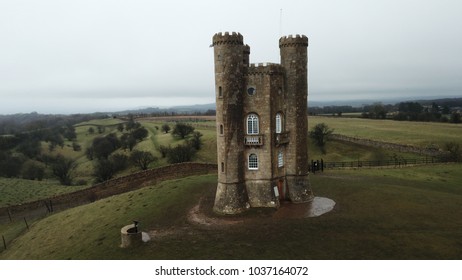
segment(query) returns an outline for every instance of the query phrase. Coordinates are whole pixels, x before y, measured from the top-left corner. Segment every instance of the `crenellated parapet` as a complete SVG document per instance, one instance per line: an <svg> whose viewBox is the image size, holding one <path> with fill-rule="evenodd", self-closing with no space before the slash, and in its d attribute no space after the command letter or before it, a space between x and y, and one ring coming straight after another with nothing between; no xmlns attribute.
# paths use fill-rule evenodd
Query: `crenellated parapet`
<svg viewBox="0 0 462 280"><path fill-rule="evenodd" d="M279 48L286 47L302 46L307 47L308 45L308 40L307 36L303 35L298 35L298 34L295 36L291 35L282 37L279 39Z"/></svg>
<svg viewBox="0 0 462 280"><path fill-rule="evenodd" d="M221 33L217 33L213 36L213 40L212 46L221 45L243 45L243 37L240 33L232 32L233 33L225 32L226 33L219 32Z"/></svg>
<svg viewBox="0 0 462 280"><path fill-rule="evenodd" d="M283 74L283 68L280 64L272 63L259 63L257 64L250 64L247 74L250 75L278 75Z"/></svg>
<svg viewBox="0 0 462 280"><path fill-rule="evenodd" d="M250 53L250 46L249 45L245 45L244 48L243 52L245 52L243 53L249 55Z"/></svg>

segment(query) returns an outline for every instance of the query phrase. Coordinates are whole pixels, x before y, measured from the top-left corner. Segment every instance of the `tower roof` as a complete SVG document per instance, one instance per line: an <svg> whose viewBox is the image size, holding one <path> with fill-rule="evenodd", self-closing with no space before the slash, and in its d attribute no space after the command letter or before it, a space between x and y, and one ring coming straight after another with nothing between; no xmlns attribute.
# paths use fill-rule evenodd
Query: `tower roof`
<svg viewBox="0 0 462 280"><path fill-rule="evenodd" d="M292 35L281 37L279 40L279 47L288 47L299 46L303 46L307 47L308 45L308 40L307 36L298 34L294 36Z"/></svg>
<svg viewBox="0 0 462 280"><path fill-rule="evenodd" d="M233 33L225 32L224 35L221 31L220 33L216 33L213 37L213 41L212 46L219 45L243 45L243 37L240 33L232 32Z"/></svg>

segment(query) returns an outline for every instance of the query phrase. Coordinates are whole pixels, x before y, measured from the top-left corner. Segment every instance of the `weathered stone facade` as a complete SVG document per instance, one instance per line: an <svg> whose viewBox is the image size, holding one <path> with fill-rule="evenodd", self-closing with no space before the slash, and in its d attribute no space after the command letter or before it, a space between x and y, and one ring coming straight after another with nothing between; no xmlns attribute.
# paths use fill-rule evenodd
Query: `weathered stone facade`
<svg viewBox="0 0 462 280"><path fill-rule="evenodd" d="M296 203L309 201L313 198L308 178L307 141L307 97L308 93L307 76L307 52L308 40L307 36L283 37L279 40L281 64L249 64L250 47L243 44L243 35L236 33L217 33L213 37L217 115L218 184L214 208L216 212L224 214L234 214L244 211L250 207L278 207L281 200L289 200Z"/></svg>

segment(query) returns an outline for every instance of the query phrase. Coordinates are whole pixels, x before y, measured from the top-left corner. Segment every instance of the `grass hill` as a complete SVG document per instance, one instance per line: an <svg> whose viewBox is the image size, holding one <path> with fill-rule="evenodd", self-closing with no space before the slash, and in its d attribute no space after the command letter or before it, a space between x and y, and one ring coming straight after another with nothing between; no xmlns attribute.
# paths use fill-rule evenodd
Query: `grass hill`
<svg viewBox="0 0 462 280"><path fill-rule="evenodd" d="M450 164L396 169L373 169L330 171L310 176L315 195L333 198L338 204L332 213L314 219L272 219L272 209L252 211L243 217L247 221L238 226L208 229L188 222L188 211L202 199L205 210L209 216L217 180L215 176L198 176L169 181L50 215L44 219L30 220L30 230L25 232L24 221L18 221L0 225L0 233L10 241L17 237L0 256L1 259L184 259L206 258L255 259L279 258L284 259L388 259L429 258L458 259L462 256L460 239L462 228L458 218L461 190L459 186L461 181L460 164ZM41 143L43 152L53 154L61 153L76 160L79 166L75 169L76 179L87 182L81 186L63 187L55 180L49 179L42 182L18 179L0 179L1 204L8 205L45 198L54 194L87 187L92 183L93 164L83 153L96 136L114 133L121 136L116 126L126 120L109 118L83 122L76 125L77 141L83 149L75 152L70 141L50 152L45 143ZM438 123L398 122L362 119L309 117L309 128L323 121L340 134L388 142L420 146L437 145L441 147L448 141L462 143L461 125ZM315 145L309 144L310 159L322 158L326 161L370 160L379 157L389 157L397 153L405 158L413 155L341 142L333 141L328 143L327 154L323 155ZM175 145L185 142L159 130L166 121L173 127L174 121L152 118L139 120L149 131L148 137L136 145L135 149L153 152L159 159L150 168L168 164L157 149L160 145ZM201 133L204 146L195 157L195 161L216 162L216 128L214 120L192 119L186 120ZM154 241L141 247L124 250L118 247L120 240L120 228L135 219L140 220L142 229L152 232ZM91 128L105 127L105 132L92 134L87 131ZM116 176L128 175L137 168L131 167Z"/></svg>
<svg viewBox="0 0 462 280"><path fill-rule="evenodd" d="M85 155L85 149L91 146L92 141L96 137L114 133L120 137L121 133L117 129L117 125L126 121L124 120L108 118L86 121L75 125L77 137L77 142L81 147L81 151L73 151L72 142L66 140L63 147L57 147L50 153L47 143L42 142L42 153L48 155L55 155L60 154L75 159L78 167L73 172L77 186L60 186L59 182L50 175L44 182L19 179L10 179L0 178L0 207L41 199L55 194L74 191L78 189L90 186L94 181L93 172L94 161L90 161ZM314 117L309 116L309 128L318 123L325 122L336 133L375 140L421 146L436 145L443 148L445 143L452 141L462 144L462 132L458 124L405 122L351 118ZM326 161L362 161L382 159L389 159L396 155L405 158L412 158L418 155L383 149L363 146L342 142L332 141L327 144L327 154L324 154L309 140L309 160L317 160L322 158ZM159 159L150 165L151 168L167 165L167 159L163 158L158 150L158 146L175 146L185 141L174 137L169 133L163 133L160 128L166 123L173 127L179 118L147 118L138 120L149 132L149 136L135 146L135 150L150 151ZM181 121L187 122L202 134L203 147L197 154L193 161L212 163L216 163L216 129L214 120L190 117ZM131 167L116 174L116 177L130 174L139 170L135 167ZM104 132L98 134L98 127L104 128ZM87 131L92 127L96 132L91 134ZM120 149L118 152L128 154Z"/></svg>
<svg viewBox="0 0 462 280"><path fill-rule="evenodd" d="M1 259L460 259L462 254L460 237L462 233L462 223L459 218L462 190L459 186L462 176L459 164L407 168L403 169L331 171L311 176L311 181L315 195L332 198L337 204L333 211L317 218L299 219L284 218L280 219L273 218L271 209L255 210L239 218L245 222L234 225L220 226L201 226L188 221L188 211L202 199L205 211L210 211L216 180L214 175L198 176L169 181L65 211L50 216L33 224L30 229L12 243L9 248L0 255ZM140 220L142 231L149 231L154 239L150 242L130 249L120 249L120 228L135 219Z"/></svg>

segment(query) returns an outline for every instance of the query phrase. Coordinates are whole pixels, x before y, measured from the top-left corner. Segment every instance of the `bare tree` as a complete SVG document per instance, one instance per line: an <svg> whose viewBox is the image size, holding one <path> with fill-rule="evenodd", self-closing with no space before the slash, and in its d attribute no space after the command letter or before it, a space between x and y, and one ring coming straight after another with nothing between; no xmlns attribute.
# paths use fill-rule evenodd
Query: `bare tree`
<svg viewBox="0 0 462 280"><path fill-rule="evenodd" d="M155 161L157 158L153 156L150 152L145 151L141 151L135 150L137 151L133 151L130 157L131 161L138 167L140 167L140 169L144 170L148 169L149 164Z"/></svg>

